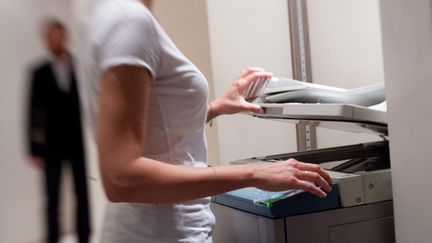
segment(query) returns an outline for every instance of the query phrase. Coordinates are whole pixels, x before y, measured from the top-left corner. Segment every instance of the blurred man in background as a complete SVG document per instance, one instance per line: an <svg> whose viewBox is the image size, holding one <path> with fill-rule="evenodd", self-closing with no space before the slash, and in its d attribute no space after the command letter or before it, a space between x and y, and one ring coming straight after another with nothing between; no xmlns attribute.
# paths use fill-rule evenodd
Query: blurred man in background
<svg viewBox="0 0 432 243"><path fill-rule="evenodd" d="M44 183L46 195L46 226L47 242L52 243L58 242L59 236L59 201L62 167L67 166L72 169L74 182L76 207L76 226L79 242L84 243L89 242L90 229L89 208L86 178L86 174L79 102L75 72L72 59L66 47L67 37L67 31L64 25L58 20L52 19L45 24L43 35L46 46L50 54L50 58L44 61L34 69L31 75L28 129L29 159L32 164L44 171Z"/></svg>

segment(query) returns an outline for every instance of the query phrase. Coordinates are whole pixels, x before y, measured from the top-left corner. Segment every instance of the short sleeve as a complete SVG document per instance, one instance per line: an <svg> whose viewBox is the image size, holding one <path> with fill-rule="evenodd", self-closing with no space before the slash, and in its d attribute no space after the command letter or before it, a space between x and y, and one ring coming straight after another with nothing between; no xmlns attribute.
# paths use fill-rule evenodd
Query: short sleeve
<svg viewBox="0 0 432 243"><path fill-rule="evenodd" d="M158 36L152 18L149 16L128 16L116 22L103 37L98 44L98 55L99 67L103 71L116 66L127 65L142 67L148 69L152 76L156 78L156 72L159 61L160 45L159 46Z"/></svg>

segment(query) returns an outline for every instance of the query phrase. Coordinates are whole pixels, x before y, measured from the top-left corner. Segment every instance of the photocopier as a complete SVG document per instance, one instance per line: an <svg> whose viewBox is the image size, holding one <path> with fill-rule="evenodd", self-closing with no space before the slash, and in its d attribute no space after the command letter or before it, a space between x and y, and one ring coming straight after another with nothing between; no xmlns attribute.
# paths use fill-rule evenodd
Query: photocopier
<svg viewBox="0 0 432 243"><path fill-rule="evenodd" d="M302 190L291 190L275 192L266 191L255 188L245 188L225 193L212 197L212 209L216 217L216 225L213 236L214 243L234 243L238 242L253 243L275 242L296 243L395 243L393 212L391 176L384 88L383 84L371 85L353 89L342 89L334 87L307 83L284 78L275 78L260 87L252 87L247 91L249 95L255 97L255 102L265 109L264 114L251 114L260 118L291 122L360 133L374 133L381 137L380 141L358 144L243 159L231 162L231 164L248 163L271 163L292 158L300 161L320 164L330 175L333 181L333 189L324 200Z"/></svg>

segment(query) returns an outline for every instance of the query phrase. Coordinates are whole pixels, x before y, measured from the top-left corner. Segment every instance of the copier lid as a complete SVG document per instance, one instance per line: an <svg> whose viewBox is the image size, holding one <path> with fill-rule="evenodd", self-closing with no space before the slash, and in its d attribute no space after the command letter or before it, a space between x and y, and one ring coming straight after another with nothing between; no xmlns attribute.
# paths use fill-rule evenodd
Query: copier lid
<svg viewBox="0 0 432 243"><path fill-rule="evenodd" d="M247 93L254 95L256 90L261 91L256 94L254 103L264 108L264 114L252 114L257 117L283 120L299 123L312 123L317 126L354 132L369 133L375 133L387 135L387 123L385 99L385 88L383 83L374 84L347 90L330 86L303 82L286 78L274 78L263 84L266 87L254 88L252 92Z"/></svg>
<svg viewBox="0 0 432 243"><path fill-rule="evenodd" d="M388 135L387 124L387 117L385 109L377 109L374 107L366 107L357 105L328 103L322 104L300 103L285 103L281 104L263 103L256 103L263 108L265 112L262 114L252 113L253 116L263 118L270 119L293 122L299 124L310 124L321 127L346 131L364 133L371 133L384 135Z"/></svg>

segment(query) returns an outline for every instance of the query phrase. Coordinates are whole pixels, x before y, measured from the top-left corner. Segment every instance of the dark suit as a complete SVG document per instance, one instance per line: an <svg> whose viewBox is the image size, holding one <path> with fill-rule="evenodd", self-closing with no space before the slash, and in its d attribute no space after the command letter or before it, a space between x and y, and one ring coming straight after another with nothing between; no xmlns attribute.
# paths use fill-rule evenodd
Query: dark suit
<svg viewBox="0 0 432 243"><path fill-rule="evenodd" d="M64 91L60 89L55 76L52 63L46 62L34 69L31 78L31 97L29 107L28 132L29 149L31 155L43 158L44 162L47 216L47 230L48 242L57 242L59 237L58 209L59 201L59 194L62 166L67 165L71 167L73 173L76 203L76 227L80 243L88 242L90 231L88 197L87 189L85 164L80 111L76 79L72 65L69 77L71 81L69 91Z"/></svg>

